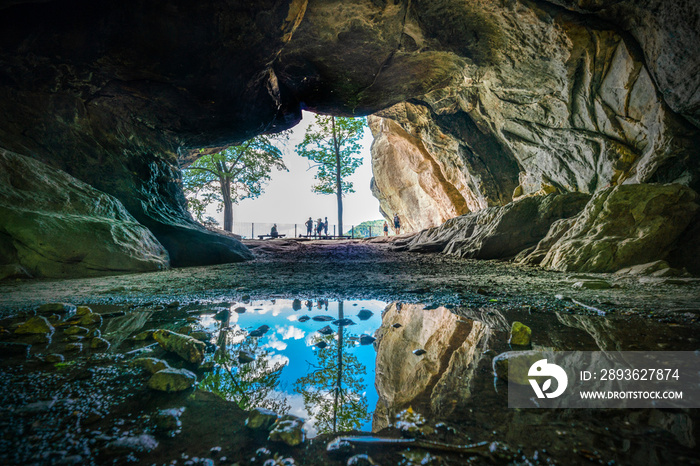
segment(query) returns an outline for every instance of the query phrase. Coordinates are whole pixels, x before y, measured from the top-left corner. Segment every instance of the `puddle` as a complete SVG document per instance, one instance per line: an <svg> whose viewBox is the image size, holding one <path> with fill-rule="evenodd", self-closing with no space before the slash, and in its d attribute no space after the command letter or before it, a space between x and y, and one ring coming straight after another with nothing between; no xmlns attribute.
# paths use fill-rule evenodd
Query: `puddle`
<svg viewBox="0 0 700 466"><path fill-rule="evenodd" d="M398 414L408 409L423 415L430 429L425 435L456 444L483 441L501 441L530 462L656 464L692 462L698 455L698 410L508 410L505 381L495 380L491 369L493 357L512 348L508 345L509 328L516 319L532 328L533 349L553 350L698 351L698 323L668 324L632 316L541 312L531 307L506 310L498 307L460 308L374 301L343 301L270 299L243 303L227 302L134 308L92 306L106 317L101 325L102 336L112 344L106 353L129 360L137 355L164 358L173 366L196 370L200 390L217 394L246 410L259 407L303 417L308 436L356 430L388 435ZM252 441L239 422L214 416L185 422L195 426L170 440L173 447L216 446L215 442L246 448ZM134 336L159 327L185 333L206 342L207 350L202 367L192 367L148 341L135 341ZM46 353L65 353L67 362L82 361L94 351L86 347L82 353L73 355L65 352L67 340L60 326L49 344L33 345L28 362L4 357L1 365L18 381L33 371L52 375L52 367L40 361ZM155 396L143 387L143 380L133 376L141 396L124 402L121 411L133 426L131 432L152 432L150 427L139 427L139 419L146 419L157 409L189 404L186 400L172 395ZM3 396L4 410L23 409L23 402ZM231 425L237 426L233 438L220 438ZM206 412L189 407L185 413L217 412L212 403ZM169 458L163 451L149 459L160 461ZM101 436L112 420L99 423ZM5 319L0 325L11 329L11 319ZM42 401L25 395L26 403ZM385 464L399 462L391 456ZM229 451L229 458L242 453Z"/></svg>

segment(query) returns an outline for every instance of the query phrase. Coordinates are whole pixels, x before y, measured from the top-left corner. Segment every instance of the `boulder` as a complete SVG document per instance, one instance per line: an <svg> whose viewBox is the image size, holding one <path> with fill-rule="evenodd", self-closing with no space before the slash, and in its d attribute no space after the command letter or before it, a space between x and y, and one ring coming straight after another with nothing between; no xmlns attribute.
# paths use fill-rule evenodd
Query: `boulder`
<svg viewBox="0 0 700 466"><path fill-rule="evenodd" d="M152 374L154 374L164 369L170 368L169 364L166 361L155 358L149 357L144 357L142 358L138 358L131 361L131 365L143 368Z"/></svg>
<svg viewBox="0 0 700 466"><path fill-rule="evenodd" d="M153 338L167 351L175 353L182 358L190 363L199 364L203 361L206 347L205 343L188 336L162 329L158 329L153 334Z"/></svg>
<svg viewBox="0 0 700 466"><path fill-rule="evenodd" d="M511 351L499 354L493 359L492 364L494 374L499 378L521 385L529 385L529 380L528 373L532 364L545 357L543 352L539 351L530 350L528 351Z"/></svg>
<svg viewBox="0 0 700 466"><path fill-rule="evenodd" d="M527 197L502 207L492 207L449 220L440 226L426 230L420 233L403 248L415 252L442 252L467 258L488 259L507 258L515 256L521 251L535 245L544 238L555 220L574 216L581 211L590 197L580 193L566 193L568 194Z"/></svg>
<svg viewBox="0 0 700 466"><path fill-rule="evenodd" d="M277 420L279 416L274 412L267 409L258 407L251 410L246 420L245 425L250 428L255 430L260 429L269 431Z"/></svg>
<svg viewBox="0 0 700 466"><path fill-rule="evenodd" d="M11 246L5 256L0 258L0 263L18 263L34 277L59 277L104 275L118 273L160 270L169 267L168 253L148 230L137 222L117 199L97 190L65 173L51 168L33 159L0 149L0 219L0 236Z"/></svg>
<svg viewBox="0 0 700 466"><path fill-rule="evenodd" d="M699 208L696 193L688 187L676 184L660 185L654 184L621 185L602 190L593 197L568 231L554 243L542 262L542 266L555 270L585 272L614 272L622 268L664 259L694 217Z"/></svg>
<svg viewBox="0 0 700 466"><path fill-rule="evenodd" d="M44 316L35 316L20 325L15 331L16 334L52 334L55 329Z"/></svg>
<svg viewBox="0 0 700 466"><path fill-rule="evenodd" d="M195 374L185 369L166 368L157 372L151 377L147 383L148 387L154 390L166 392L176 392L186 390L190 388L196 383L197 379Z"/></svg>
<svg viewBox="0 0 700 466"><path fill-rule="evenodd" d="M273 425L270 431L268 439L275 442L281 442L293 447L305 442L305 433L303 429L304 421L303 419L292 415L284 415L278 419Z"/></svg>
<svg viewBox="0 0 700 466"><path fill-rule="evenodd" d="M511 327L510 335L509 340L509 344L517 346L526 346L531 344L531 338L532 330L527 326L518 321L514 321Z"/></svg>

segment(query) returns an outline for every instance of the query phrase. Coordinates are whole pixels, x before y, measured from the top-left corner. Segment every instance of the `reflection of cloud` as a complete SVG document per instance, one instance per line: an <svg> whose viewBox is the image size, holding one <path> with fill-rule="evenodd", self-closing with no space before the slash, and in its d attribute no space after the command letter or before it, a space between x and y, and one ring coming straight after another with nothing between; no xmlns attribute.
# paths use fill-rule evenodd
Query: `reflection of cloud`
<svg viewBox="0 0 700 466"><path fill-rule="evenodd" d="M245 340L248 333L247 331L243 331L240 326L236 324L232 326L230 331L227 336L228 344L233 345L240 344Z"/></svg>
<svg viewBox="0 0 700 466"><path fill-rule="evenodd" d="M280 313L281 312L279 308L276 307L272 309L272 316L277 317Z"/></svg>
<svg viewBox="0 0 700 466"><path fill-rule="evenodd" d="M273 367L278 364L280 364L286 366L289 362L289 358L283 355L278 354L274 354L269 360L271 367Z"/></svg>
<svg viewBox="0 0 700 466"><path fill-rule="evenodd" d="M287 344L281 341L280 341L273 335L266 344L261 347L262 349L267 348L272 348L281 351L285 350L287 348Z"/></svg>
<svg viewBox="0 0 700 466"><path fill-rule="evenodd" d="M308 413L304 405L302 394L292 394L285 392L273 391L275 396L279 395L285 398L290 407L289 414L291 414L305 419L304 430L307 434L307 438L312 438L318 435L318 432L315 426L316 422L316 415L319 409L313 409L314 412Z"/></svg>
<svg viewBox="0 0 700 466"><path fill-rule="evenodd" d="M305 332L300 329L290 325L286 327L277 326L276 329L278 333L282 336L282 340L286 340L291 338L296 340L304 338Z"/></svg>
<svg viewBox="0 0 700 466"><path fill-rule="evenodd" d="M295 315L290 315L287 317L287 321L288 320L293 322L298 320L297 316Z"/></svg>

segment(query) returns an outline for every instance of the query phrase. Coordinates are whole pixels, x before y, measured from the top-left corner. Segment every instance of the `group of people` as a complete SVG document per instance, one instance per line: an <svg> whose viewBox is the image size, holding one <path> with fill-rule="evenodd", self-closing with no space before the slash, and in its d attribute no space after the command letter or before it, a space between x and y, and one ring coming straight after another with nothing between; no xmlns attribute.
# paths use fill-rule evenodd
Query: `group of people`
<svg viewBox="0 0 700 466"><path fill-rule="evenodd" d="M311 216L305 223L307 230L307 236L322 236L322 231L324 236L328 236L328 219L329 218L325 217L325 221L318 217L314 227L314 222Z"/></svg>

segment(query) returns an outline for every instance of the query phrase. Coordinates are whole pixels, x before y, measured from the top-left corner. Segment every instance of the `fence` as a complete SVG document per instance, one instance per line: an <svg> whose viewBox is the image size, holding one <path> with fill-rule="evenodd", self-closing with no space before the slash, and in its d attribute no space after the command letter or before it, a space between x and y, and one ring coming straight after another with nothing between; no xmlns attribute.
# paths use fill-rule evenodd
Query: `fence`
<svg viewBox="0 0 700 466"><path fill-rule="evenodd" d="M257 239L259 235L269 235L274 224L273 223L253 222L234 222L233 227L233 233L247 239L251 238ZM277 230L279 235L283 235L287 238L306 237L307 233L307 227L303 224L297 224L277 223ZM381 228L365 227L356 230L355 225L345 225L345 233L352 238L363 238L371 236L377 236L383 234ZM335 236L339 235L336 224L329 224L327 234L324 228L321 233L321 236L329 235ZM311 235L317 237L316 230L316 220L312 228Z"/></svg>

